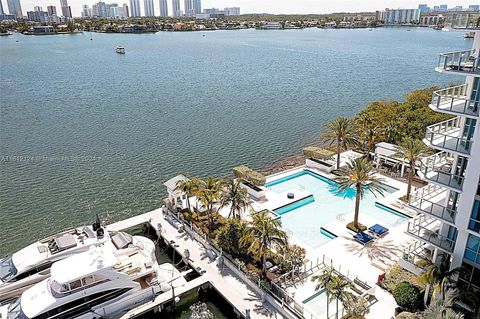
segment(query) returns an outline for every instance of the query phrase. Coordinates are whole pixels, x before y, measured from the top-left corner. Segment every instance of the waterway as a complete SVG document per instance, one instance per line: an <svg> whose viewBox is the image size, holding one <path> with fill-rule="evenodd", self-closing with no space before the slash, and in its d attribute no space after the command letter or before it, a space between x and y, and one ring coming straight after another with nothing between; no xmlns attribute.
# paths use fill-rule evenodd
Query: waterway
<svg viewBox="0 0 480 319"><path fill-rule="evenodd" d="M92 221L96 213L107 214L112 221L149 211L160 206L165 193L163 182L176 174L229 176L232 167L240 164L261 167L277 159L299 151L302 147L315 141L325 123L338 116L352 116L369 102L382 99L401 99L403 94L417 88L459 82L463 79L434 73L440 52L471 48L472 40L463 40L463 33L443 32L422 28L379 28L372 30L326 30L314 29L279 31L259 31L255 30L142 34L95 34L64 35L35 37L17 34L0 39L0 255L8 253L42 237L65 228ZM121 43L126 49L126 55L115 54L114 48Z"/></svg>

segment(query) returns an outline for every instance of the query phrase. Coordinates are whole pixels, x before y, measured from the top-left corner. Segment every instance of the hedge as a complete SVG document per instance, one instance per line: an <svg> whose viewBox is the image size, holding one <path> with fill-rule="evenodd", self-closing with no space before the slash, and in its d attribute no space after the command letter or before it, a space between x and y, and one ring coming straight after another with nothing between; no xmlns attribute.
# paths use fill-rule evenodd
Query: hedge
<svg viewBox="0 0 480 319"><path fill-rule="evenodd" d="M255 171L244 165L242 165L233 168L234 177L244 179L249 182L257 186L261 186L265 184L266 182L266 177L262 174L256 171Z"/></svg>
<svg viewBox="0 0 480 319"><path fill-rule="evenodd" d="M303 148L303 153L305 157L321 160L326 160L331 158L335 153L326 149L321 148L312 146L308 147Z"/></svg>

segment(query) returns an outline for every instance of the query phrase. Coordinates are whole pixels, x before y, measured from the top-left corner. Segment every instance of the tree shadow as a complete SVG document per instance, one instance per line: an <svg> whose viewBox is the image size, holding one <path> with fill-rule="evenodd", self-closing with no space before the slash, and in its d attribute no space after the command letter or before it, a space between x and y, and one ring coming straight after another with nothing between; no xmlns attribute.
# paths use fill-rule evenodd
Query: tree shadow
<svg viewBox="0 0 480 319"><path fill-rule="evenodd" d="M371 260L377 260L386 264L388 264L388 261L395 262L391 257L398 258L402 251L401 247L395 243L395 241L383 238L373 240L372 242L365 245L362 245L356 242L354 239L342 236L342 237L350 242L345 245L348 252L355 256L361 257L366 256Z"/></svg>

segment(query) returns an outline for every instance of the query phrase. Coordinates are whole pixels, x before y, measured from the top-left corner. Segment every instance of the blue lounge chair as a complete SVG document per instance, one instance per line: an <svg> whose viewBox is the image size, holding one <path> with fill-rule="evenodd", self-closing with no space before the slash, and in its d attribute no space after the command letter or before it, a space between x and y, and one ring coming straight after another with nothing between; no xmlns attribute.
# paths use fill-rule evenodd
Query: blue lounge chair
<svg viewBox="0 0 480 319"><path fill-rule="evenodd" d="M369 228L369 232L370 231L379 237L384 235L388 233L389 231L389 229L378 224L375 224Z"/></svg>
<svg viewBox="0 0 480 319"><path fill-rule="evenodd" d="M374 240L374 237L373 237L368 234L364 232L360 232L356 234L353 237L355 240L363 245L365 245L371 241Z"/></svg>

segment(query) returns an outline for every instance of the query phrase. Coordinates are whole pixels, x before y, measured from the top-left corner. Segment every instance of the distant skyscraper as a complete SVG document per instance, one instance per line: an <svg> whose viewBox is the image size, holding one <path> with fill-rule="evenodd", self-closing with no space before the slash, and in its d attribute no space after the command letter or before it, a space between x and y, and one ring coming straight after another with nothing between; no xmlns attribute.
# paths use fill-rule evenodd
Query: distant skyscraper
<svg viewBox="0 0 480 319"><path fill-rule="evenodd" d="M175 17L177 17L181 15L180 4L180 0L172 0L172 6L173 14L171 14Z"/></svg>
<svg viewBox="0 0 480 319"><path fill-rule="evenodd" d="M147 17L151 17L155 16L154 9L154 4L153 0L144 0L144 8L145 16Z"/></svg>
<svg viewBox="0 0 480 319"><path fill-rule="evenodd" d="M129 7L125 2L123 5L123 9L125 17L128 18L130 16L129 11Z"/></svg>
<svg viewBox="0 0 480 319"><path fill-rule="evenodd" d="M43 11L42 7L40 6L34 6L34 12L39 12Z"/></svg>
<svg viewBox="0 0 480 319"><path fill-rule="evenodd" d="M71 9L69 5L68 4L67 0L60 0L60 3L62 15L63 16L67 18L71 18L72 16Z"/></svg>
<svg viewBox="0 0 480 319"><path fill-rule="evenodd" d="M4 15L4 12L3 8L2 1L0 0L0 15Z"/></svg>
<svg viewBox="0 0 480 319"><path fill-rule="evenodd" d="M159 12L161 17L167 17L168 15L168 7L167 0L159 0Z"/></svg>
<svg viewBox="0 0 480 319"><path fill-rule="evenodd" d="M131 17L139 17L141 16L140 5L140 0L130 0L130 5Z"/></svg>
<svg viewBox="0 0 480 319"><path fill-rule="evenodd" d="M240 8L238 7L229 7L231 8L226 8L224 9L226 17L227 16L236 16L240 15Z"/></svg>
<svg viewBox="0 0 480 319"><path fill-rule="evenodd" d="M20 0L7 0L7 4L9 12L9 13L13 15L17 18L23 18L22 8L21 7Z"/></svg>
<svg viewBox="0 0 480 319"><path fill-rule="evenodd" d="M430 12L430 9L427 4L419 4L418 7L419 10L420 8L421 13L426 13Z"/></svg>
<svg viewBox="0 0 480 319"><path fill-rule="evenodd" d="M439 6L440 11L447 11L448 9L448 5L444 4Z"/></svg>
<svg viewBox="0 0 480 319"><path fill-rule="evenodd" d="M49 16L57 15L56 7L52 5L48 6L47 7L47 11Z"/></svg>
<svg viewBox="0 0 480 319"><path fill-rule="evenodd" d="M201 0L193 0L193 8L195 12L195 14L200 14L202 13L202 9Z"/></svg>
<svg viewBox="0 0 480 319"><path fill-rule="evenodd" d="M480 7L480 5L469 5L469 6L468 10L471 11L479 11Z"/></svg>
<svg viewBox="0 0 480 319"><path fill-rule="evenodd" d="M195 13L193 5L193 0L184 0L184 7L185 15L188 16L193 16Z"/></svg>

